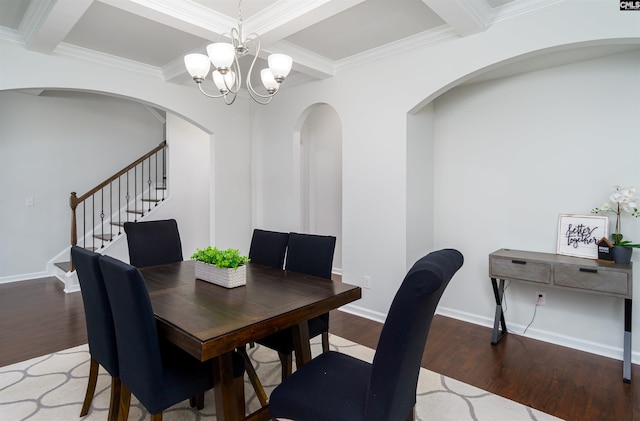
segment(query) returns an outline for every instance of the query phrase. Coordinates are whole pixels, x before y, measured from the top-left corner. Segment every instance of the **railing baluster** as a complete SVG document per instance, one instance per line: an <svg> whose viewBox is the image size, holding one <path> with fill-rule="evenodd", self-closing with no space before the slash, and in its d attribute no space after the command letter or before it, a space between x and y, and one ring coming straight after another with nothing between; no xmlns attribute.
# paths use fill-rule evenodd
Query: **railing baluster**
<svg viewBox="0 0 640 421"><path fill-rule="evenodd" d="M93 234L95 234L95 195L96 194L92 195L92 220ZM96 249L95 244L95 235L92 235L92 246L94 250Z"/></svg>
<svg viewBox="0 0 640 421"><path fill-rule="evenodd" d="M127 222L129 222L129 201L131 198L131 196L129 194L129 171L127 171L127 208L126 212L127 216Z"/></svg>
<svg viewBox="0 0 640 421"><path fill-rule="evenodd" d="M162 199L165 200L164 186L166 173L166 141L162 141L159 146L78 198L74 191L70 199L70 206L72 210L71 220L71 246L78 245L79 216L77 207L82 203L82 247L96 249L96 237L101 240L100 248L105 247L105 243L111 242L116 236L122 234L123 219L122 214L123 209L126 214L125 222L129 220L129 213L135 214L134 221L138 221L137 215L145 216L144 197L145 181L149 190L147 197L149 204L146 211L151 212L151 201L155 202L157 207L159 200L157 189L160 185L159 176L158 154L162 151ZM114 214L114 200L113 196L115 188L113 184L118 179L117 194L117 224ZM90 234L87 230L88 218L88 199L91 199L91 221ZM126 181L125 210L122 206L122 183ZM156 193L152 195L151 190L154 183L152 154L155 162L155 179ZM138 187L142 188L140 195L141 203L140 211L137 206ZM105 193L109 196L108 208L105 212ZM144 168L146 160L148 167L148 174L145 179ZM133 182L134 192L133 198L130 194L131 181ZM138 165L140 169L140 187L137 183L138 173ZM96 206L96 200L100 200L99 215ZM96 224L96 216L100 217L100 228ZM108 220L110 227L105 231L104 225ZM130 170L134 170L133 180L130 180ZM115 234L114 224L118 225L117 235ZM87 242L87 235L91 236L91 243ZM133 199L133 211L131 211L131 203L129 202ZM105 192L108 184L109 192ZM101 197L96 197L99 191Z"/></svg>
<svg viewBox="0 0 640 421"><path fill-rule="evenodd" d="M134 222L137 222L137 167L138 166L134 167Z"/></svg>
<svg viewBox="0 0 640 421"><path fill-rule="evenodd" d="M157 153L153 156L155 156L155 190L154 194L155 202L155 206L159 205L158 204L158 188L157 190L158 184L158 153Z"/></svg>
<svg viewBox="0 0 640 421"><path fill-rule="evenodd" d="M104 247L105 236L104 231L104 219L105 215L104 210L104 188L100 190L101 194L101 211L99 215L101 220L101 244L100 248Z"/></svg>
<svg viewBox="0 0 640 421"><path fill-rule="evenodd" d="M118 177L118 228L118 235L122 234L121 233L122 226L121 215L121 209L122 211L121 204L121 196L122 198L121 191L121 181L122 177Z"/></svg>
<svg viewBox="0 0 640 421"><path fill-rule="evenodd" d="M112 187L112 183L110 183L109 186L109 190L110 190L109 194L110 198L109 214L109 218L110 224L109 223L110 238L111 236L110 241L112 241L113 237L113 206Z"/></svg>
<svg viewBox="0 0 640 421"><path fill-rule="evenodd" d="M167 188L166 181L167 183L166 164L166 148L162 150L163 156L162 165L163 163L162 182L162 187L163 185L162 194L162 199L164 202L165 198L165 193Z"/></svg>
<svg viewBox="0 0 640 421"><path fill-rule="evenodd" d="M148 162L148 174L149 172L147 184L148 184L148 210L150 213L151 209L151 187L152 183L151 174L151 157L149 157Z"/></svg>

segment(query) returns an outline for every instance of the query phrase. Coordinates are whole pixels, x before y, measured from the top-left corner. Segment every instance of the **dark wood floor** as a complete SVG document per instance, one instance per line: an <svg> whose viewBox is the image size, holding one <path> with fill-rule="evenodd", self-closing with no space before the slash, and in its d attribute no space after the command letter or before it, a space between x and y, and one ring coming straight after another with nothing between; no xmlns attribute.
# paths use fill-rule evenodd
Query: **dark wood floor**
<svg viewBox="0 0 640 421"><path fill-rule="evenodd" d="M635 384L623 384L622 379L622 362L514 335L507 335L498 346L490 346L491 329L436 315L432 325L423 360L424 367L570 421L640 421L640 367L634 364L632 373ZM55 277L0 285L0 367L9 364L81 344L86 341L81 293L65 294L61 283ZM331 316L331 332L374 349L382 326L378 323L335 310Z"/></svg>

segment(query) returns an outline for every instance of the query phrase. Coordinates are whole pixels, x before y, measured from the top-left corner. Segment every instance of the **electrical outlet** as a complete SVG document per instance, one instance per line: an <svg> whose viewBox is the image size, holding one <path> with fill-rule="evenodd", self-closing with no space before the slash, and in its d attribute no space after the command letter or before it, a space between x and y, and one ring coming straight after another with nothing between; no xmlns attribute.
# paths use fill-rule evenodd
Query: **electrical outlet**
<svg viewBox="0 0 640 421"><path fill-rule="evenodd" d="M371 278L369 275L365 275L364 278L363 283L363 287L367 289L371 288Z"/></svg>
<svg viewBox="0 0 640 421"><path fill-rule="evenodd" d="M537 291L539 292L536 292L536 305L543 306L547 305L546 304L546 293Z"/></svg>

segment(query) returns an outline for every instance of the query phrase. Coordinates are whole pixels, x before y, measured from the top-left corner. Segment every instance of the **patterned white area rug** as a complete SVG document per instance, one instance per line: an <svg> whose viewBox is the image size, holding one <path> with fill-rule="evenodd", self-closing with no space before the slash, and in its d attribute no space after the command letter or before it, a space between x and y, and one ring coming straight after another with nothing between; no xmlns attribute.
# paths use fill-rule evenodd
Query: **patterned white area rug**
<svg viewBox="0 0 640 421"><path fill-rule="evenodd" d="M0 368L0 421L36 420L49 421L56 420L65 421L78 419L86 388L89 369L89 356L87 344ZM417 420L460 421L480 421L559 420L552 416L425 369L421 369L419 380L417 402ZM257 346L248 350L258 374L268 393L279 383L280 365L276 352ZM167 421L215 420L214 398L212 392L205 394L205 409L198 411L190 408L187 401L164 411L163 419ZM90 413L81 420L106 420L108 408L110 377L101 367L96 393ZM374 351L332 334L330 340L332 349L369 361L373 359ZM150 416L133 396L129 420L142 421ZM245 375L245 387L248 409L253 411L259 408L259 403ZM318 355L320 348L319 341L314 341L312 348L313 355Z"/></svg>

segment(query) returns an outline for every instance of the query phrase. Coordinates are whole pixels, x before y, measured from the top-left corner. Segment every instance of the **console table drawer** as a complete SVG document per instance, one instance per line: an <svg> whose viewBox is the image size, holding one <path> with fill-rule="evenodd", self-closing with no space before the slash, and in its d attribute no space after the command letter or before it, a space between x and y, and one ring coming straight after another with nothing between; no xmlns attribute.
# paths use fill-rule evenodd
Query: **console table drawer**
<svg viewBox="0 0 640 421"><path fill-rule="evenodd" d="M559 265L554 267L554 285L591 291L594 291L626 297L630 297L630 281L627 273L607 270L600 270L588 268L581 268L573 266L563 266Z"/></svg>
<svg viewBox="0 0 640 421"><path fill-rule="evenodd" d="M491 257L490 262L490 276L493 278L522 280L526 281L546 284L550 284L552 271L550 264L520 259L508 259Z"/></svg>

